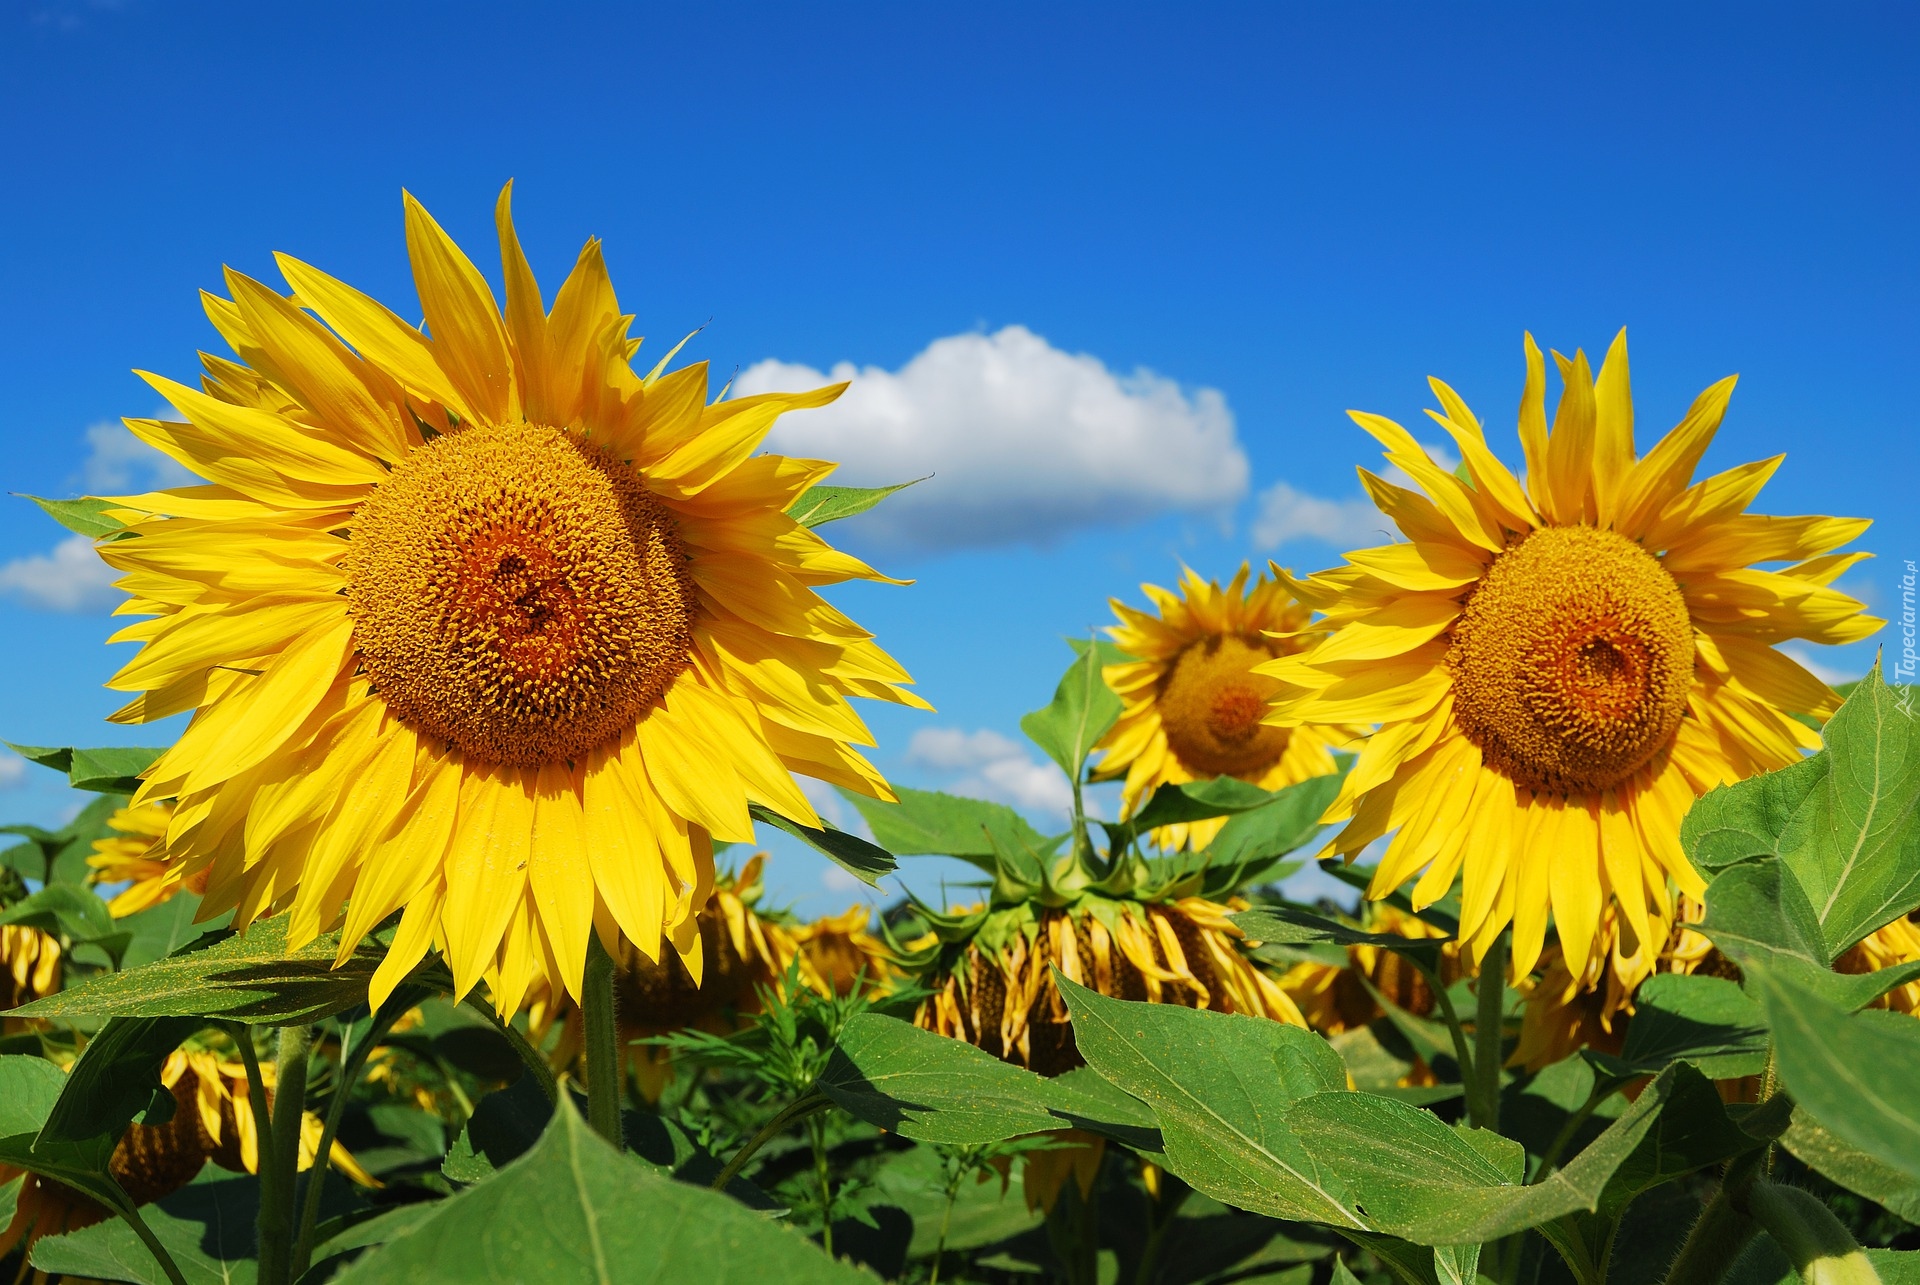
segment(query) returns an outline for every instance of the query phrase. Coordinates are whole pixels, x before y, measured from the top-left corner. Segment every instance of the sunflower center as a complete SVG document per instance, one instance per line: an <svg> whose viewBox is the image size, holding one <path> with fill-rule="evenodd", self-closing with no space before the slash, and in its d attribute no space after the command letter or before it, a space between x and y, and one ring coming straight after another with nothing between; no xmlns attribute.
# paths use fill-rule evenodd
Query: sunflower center
<svg viewBox="0 0 1920 1285"><path fill-rule="evenodd" d="M616 737L654 703L688 662L693 601L685 551L668 514L627 465L563 430L525 423L476 427L434 438L408 455L358 510L353 521L349 595L360 662L379 694L404 720L485 762L521 766L570 760Z"/></svg>
<svg viewBox="0 0 1920 1285"><path fill-rule="evenodd" d="M1640 546L1609 530L1579 526L1539 529L1500 554L1473 592L1454 628L1448 663L1452 673L1456 719L1493 767L1535 791L1578 794L1602 791L1624 781L1670 743L1684 714L1694 659L1692 624L1680 589L1665 569Z"/></svg>
<svg viewBox="0 0 1920 1285"><path fill-rule="evenodd" d="M1289 730L1261 723L1278 683L1269 677L1251 672L1253 667L1272 659L1272 651L1232 635L1199 639L1181 653L1170 668L1158 703L1169 747L1183 767L1198 776L1231 775L1245 778L1264 771L1280 758L1287 745Z"/></svg>

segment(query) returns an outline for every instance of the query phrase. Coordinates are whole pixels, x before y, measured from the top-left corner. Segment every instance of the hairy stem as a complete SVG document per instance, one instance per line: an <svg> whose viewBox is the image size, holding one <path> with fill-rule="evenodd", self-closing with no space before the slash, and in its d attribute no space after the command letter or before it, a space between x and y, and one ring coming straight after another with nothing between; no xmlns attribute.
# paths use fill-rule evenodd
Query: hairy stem
<svg viewBox="0 0 1920 1285"><path fill-rule="evenodd" d="M765 1143L777 1136L793 1123L830 1107L832 1102L820 1093L810 1093L792 1102L752 1136L734 1155L710 1185L714 1191L724 1190Z"/></svg>
<svg viewBox="0 0 1920 1285"><path fill-rule="evenodd" d="M590 934L583 978L581 1004L585 1036L589 1126L611 1145L623 1150L620 1116L624 1085L618 1032L614 981L615 963L596 933Z"/></svg>
<svg viewBox="0 0 1920 1285"><path fill-rule="evenodd" d="M160 1241L139 1213L133 1201L129 1199L117 1211L129 1224L137 1236L153 1256L171 1285L186 1285L185 1277L170 1253ZM27 1265L23 1263L23 1274Z"/></svg>
<svg viewBox="0 0 1920 1285"><path fill-rule="evenodd" d="M556 1102L558 1098L558 1084L552 1068L543 1054L507 1019L501 1017L492 1006L470 992L464 1002L487 1018L507 1041L528 1072L532 1074L549 1102Z"/></svg>
<svg viewBox="0 0 1920 1285"><path fill-rule="evenodd" d="M1664 1285L1717 1285L1760 1227L1745 1209L1747 1191L1760 1167L1753 1156L1731 1163L1719 1189L1703 1209L1668 1272Z"/></svg>
<svg viewBox="0 0 1920 1285"><path fill-rule="evenodd" d="M271 1131L260 1139L260 1165L262 1203L259 1218L260 1247L259 1276L263 1285L290 1285L297 1172L312 1028L304 1025L282 1027L279 1032Z"/></svg>

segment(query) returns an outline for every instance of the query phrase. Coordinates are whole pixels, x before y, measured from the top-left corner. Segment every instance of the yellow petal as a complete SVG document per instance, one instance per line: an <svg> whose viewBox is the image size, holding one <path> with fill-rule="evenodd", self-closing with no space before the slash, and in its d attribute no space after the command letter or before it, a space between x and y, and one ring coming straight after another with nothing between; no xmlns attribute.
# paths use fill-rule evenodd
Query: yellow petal
<svg viewBox="0 0 1920 1285"><path fill-rule="evenodd" d="M477 416L486 423L508 423L519 416L505 331L492 294L480 272L409 192L404 198L407 243L415 282L429 331L432 356Z"/></svg>

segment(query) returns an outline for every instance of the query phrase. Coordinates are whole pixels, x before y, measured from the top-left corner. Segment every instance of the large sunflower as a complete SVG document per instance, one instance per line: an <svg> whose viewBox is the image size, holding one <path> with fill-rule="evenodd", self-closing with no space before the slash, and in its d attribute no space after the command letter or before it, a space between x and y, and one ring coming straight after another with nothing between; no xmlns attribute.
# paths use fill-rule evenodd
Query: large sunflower
<svg viewBox="0 0 1920 1285"><path fill-rule="evenodd" d="M814 589L853 577L883 579L784 512L831 464L754 453L779 413L832 401L841 387L708 403L705 364L641 375L596 242L590 240L548 311L516 239L504 190L496 210L507 296L502 310L476 268L410 195L404 200L407 243L426 324L418 329L350 286L283 255L291 297L230 271L231 299L206 296L207 313L242 361L207 356L202 390L146 375L187 421L128 420L135 435L208 479L208 484L119 500L130 533L100 546L144 620L116 636L144 646L110 685L142 694L114 717L138 722L192 710L187 732L149 771L134 804L177 796L167 847L185 877L208 870L203 916L236 908L238 925L287 909L294 947L339 924L342 956L387 916L405 910L371 993L379 1001L433 946L442 951L461 994L485 976L507 1012L542 974L578 995L590 932L657 958L664 934L691 970L701 966L698 914L712 886L712 840L751 840L750 803L817 825L794 771L888 798L886 782L851 746L872 743L847 696L915 703L900 667Z"/></svg>
<svg viewBox="0 0 1920 1285"><path fill-rule="evenodd" d="M1819 740L1793 713L1825 718L1839 703L1828 687L1772 645L1790 639L1842 644L1868 636L1880 623L1831 583L1865 554L1833 554L1869 526L1864 519L1759 516L1744 512L1782 457L1741 466L1688 485L1730 399L1733 377L1712 385L1646 457L1636 458L1624 331L1594 380L1584 354L1556 358L1566 388L1549 431L1543 358L1529 335L1519 422L1525 486L1491 452L1476 418L1447 384L1429 381L1444 410L1431 413L1463 455L1464 478L1438 467L1403 427L1377 415L1352 413L1418 490L1360 471L1364 486L1408 541L1351 553L1343 567L1291 584L1332 631L1310 651L1261 666L1284 684L1270 719L1282 726L1350 720L1378 725L1325 819L1346 824L1329 846L1347 857L1394 830L1369 890L1376 898L1415 877L1414 904L1429 905L1462 879L1461 930L1479 958L1511 921L1515 975L1525 975L1538 958L1551 913L1572 974L1581 976L1602 940L1603 908L1617 901L1633 943L1662 940L1673 913L1668 880L1696 898L1705 890L1678 845L1679 821L1698 793L1797 760Z"/></svg>
<svg viewBox="0 0 1920 1285"><path fill-rule="evenodd" d="M1337 769L1330 748L1351 743L1350 728L1313 726L1281 727L1262 722L1279 682L1257 671L1259 665L1307 646L1311 609L1264 574L1251 585L1245 564L1224 589L1187 568L1175 591L1149 584L1140 586L1159 614L1110 600L1120 624L1106 630L1130 660L1105 666L1103 677L1124 703L1119 718L1095 748L1103 753L1094 779L1124 777L1123 814L1130 817L1161 786L1230 775L1272 791ZM1168 849L1204 848L1227 822L1222 818L1159 828L1155 840Z"/></svg>

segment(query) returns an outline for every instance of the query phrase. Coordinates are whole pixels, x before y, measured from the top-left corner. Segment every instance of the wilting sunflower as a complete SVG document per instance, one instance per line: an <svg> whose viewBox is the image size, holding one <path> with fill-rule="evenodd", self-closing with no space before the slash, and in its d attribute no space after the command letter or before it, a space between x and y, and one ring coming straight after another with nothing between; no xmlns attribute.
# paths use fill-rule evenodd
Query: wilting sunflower
<svg viewBox="0 0 1920 1285"><path fill-rule="evenodd" d="M1160 785L1232 776L1272 791L1337 769L1330 749L1352 742L1351 728L1307 725L1286 728L1262 722L1279 683L1256 670L1258 665L1309 646L1311 610L1265 574L1250 586L1245 564L1224 589L1187 568L1176 591L1142 584L1158 615L1111 600L1120 625L1107 628L1115 644L1132 659L1104 667L1105 682L1123 699L1123 713L1095 748L1104 754L1093 776L1101 781L1123 776L1122 817L1134 814ZM1204 848L1227 822L1222 818L1160 827L1155 838L1165 848Z"/></svg>
<svg viewBox="0 0 1920 1285"><path fill-rule="evenodd" d="M23 1005L60 990L63 963L61 947L57 939L37 928L20 924L0 925L0 1013ZM0 1018L0 1034L12 1034L21 1029L28 1029L35 1019L17 1018Z"/></svg>
<svg viewBox="0 0 1920 1285"><path fill-rule="evenodd" d="M1293 1000L1239 949L1245 934L1226 917L1245 902L1219 903L1172 888L1142 888L1130 895L1109 896L1090 891L1065 899L1050 888L1000 899L999 890L1017 887L1012 878L998 879L995 903L944 914L920 908L931 929L899 954L902 967L933 994L916 1010L916 1025L977 1046L1008 1062L1051 1076L1085 1064L1074 1042L1067 1008L1051 976L1055 966L1071 980L1108 996L1267 1017L1304 1026Z"/></svg>
<svg viewBox="0 0 1920 1285"><path fill-rule="evenodd" d="M1307 961L1296 964L1280 977L1280 985L1295 1002L1309 1027L1329 1037L1366 1026L1385 1015L1375 992L1402 1010L1424 1018L1436 1009L1436 1000L1424 976L1398 952L1365 943L1346 946L1346 966ZM1366 932L1423 940L1446 937L1446 932L1385 902L1365 906L1361 925ZM1450 940L1440 947L1437 972L1446 987L1472 972L1462 961L1459 942Z"/></svg>
<svg viewBox="0 0 1920 1285"><path fill-rule="evenodd" d="M548 310L515 237L504 191L496 208L507 298L500 309L482 275L410 195L405 200L407 243L426 324L417 328L346 284L282 255L291 296L229 271L230 300L206 295L207 313L241 360L206 357L202 390L146 375L186 421L128 420L135 435L208 479L208 484L119 499L129 534L100 545L143 620L115 637L144 645L110 685L143 693L114 717L131 723L192 711L182 738L150 768L134 804L177 796L167 842L185 877L208 872L203 916L236 909L236 925L287 909L292 947L341 924L341 957L387 916L405 911L371 992L380 1001L432 946L443 953L460 994L487 976L497 1005L510 1012L541 975L578 995L590 932L659 959L663 933L691 970L703 959L696 917L712 886L712 840L751 841L750 803L817 825L792 772L889 798L886 782L851 746L872 743L848 696L921 703L898 686L908 675L814 589L851 578L885 579L785 514L832 465L755 452L780 413L831 402L842 386L708 403L705 364L641 375L597 243L590 241Z"/></svg>
<svg viewBox="0 0 1920 1285"><path fill-rule="evenodd" d="M189 878L182 879L180 863L166 860L165 839L174 809L170 802L152 802L117 810L107 821L117 835L93 841L93 855L87 858L89 883L95 885L124 883L128 885L108 902L109 912L118 919L166 902L181 891L204 892L208 872L204 869Z"/></svg>
<svg viewBox="0 0 1920 1285"><path fill-rule="evenodd" d="M1365 487L1407 541L1348 554L1346 566L1291 584L1331 630L1309 651L1261 667L1284 684L1270 718L1280 726L1349 721L1378 725L1325 819L1346 824L1328 848L1349 857L1394 830L1369 890L1377 898L1418 875L1412 901L1424 907L1462 880L1461 930L1479 958L1511 921L1514 976L1525 976L1539 957L1550 913L1572 973L1583 974L1602 942L1603 908L1616 902L1633 943L1655 940L1671 914L1669 881L1696 898L1704 888L1679 847L1678 824L1697 794L1796 761L1819 741L1793 714L1824 718L1839 704L1833 691L1773 645L1791 639L1840 644L1865 637L1881 624L1831 583L1865 554L1832 553L1867 528L1867 520L1746 514L1780 456L1688 484L1724 413L1734 379L1713 384L1646 457L1636 458L1624 331L1594 380L1584 354L1556 358L1566 388L1549 431L1543 358L1529 335L1519 428L1527 479L1524 487L1490 450L1478 421L1447 384L1430 381L1444 411L1430 412L1463 455L1465 478L1440 468L1404 428L1377 415L1353 413L1418 490L1360 471Z"/></svg>
<svg viewBox="0 0 1920 1285"><path fill-rule="evenodd" d="M721 873L697 919L701 953L698 977L676 957L650 960L628 945L616 959L615 985L620 1043L627 1052L628 1069L648 1101L657 1101L673 1078L671 1049L632 1042L691 1028L724 1035L740 1028L743 1018L760 1011L762 994L776 989L783 975L796 964L800 982L820 995L845 994L863 967L870 981L880 979L880 963L854 964L843 989L834 971L856 950L850 924L800 925L790 914L762 911L764 852L751 858L736 875ZM564 995L537 984L529 998L530 1031L537 1045L556 1024L563 1030L550 1058L558 1071L573 1070L586 1045L581 1009ZM801 935L833 947L818 956ZM858 937L864 937L869 912L859 906Z"/></svg>

